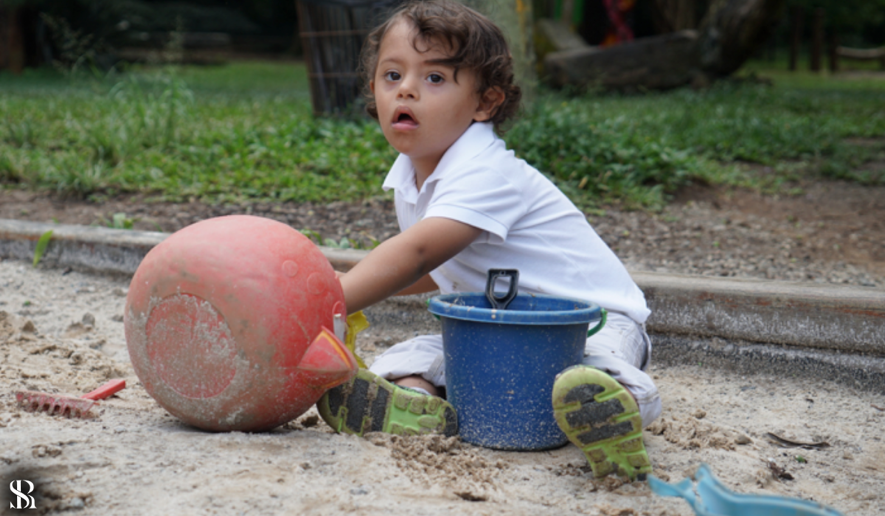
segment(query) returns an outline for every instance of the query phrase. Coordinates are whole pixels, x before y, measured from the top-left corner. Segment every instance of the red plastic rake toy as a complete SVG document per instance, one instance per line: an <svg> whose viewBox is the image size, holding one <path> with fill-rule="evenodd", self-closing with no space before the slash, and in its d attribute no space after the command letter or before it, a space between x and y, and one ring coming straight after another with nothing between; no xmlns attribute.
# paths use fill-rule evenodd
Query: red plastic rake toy
<svg viewBox="0 0 885 516"><path fill-rule="evenodd" d="M102 400L125 388L125 380L115 379L107 382L97 389L79 397L31 391L16 391L16 400L28 411L44 411L52 415L61 415L80 418L86 417L92 407L97 404L97 400Z"/></svg>

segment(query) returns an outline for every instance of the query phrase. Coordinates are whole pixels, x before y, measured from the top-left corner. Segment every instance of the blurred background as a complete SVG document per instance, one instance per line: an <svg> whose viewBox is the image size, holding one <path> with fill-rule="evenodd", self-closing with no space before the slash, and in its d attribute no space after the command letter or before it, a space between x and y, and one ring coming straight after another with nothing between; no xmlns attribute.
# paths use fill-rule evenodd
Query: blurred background
<svg viewBox="0 0 885 516"><path fill-rule="evenodd" d="M299 35L299 9L294 0L191 0L187 2L148 0L1 0L0 6L0 69L19 71L23 68L75 61L85 55L98 67L106 69L122 62L147 62L157 59L157 52L173 47L183 51L178 59L196 63L214 63L228 59L251 57L293 59L305 57L305 47ZM714 0L532 0L531 7L533 21L546 18L563 20L589 45L609 45L631 38L639 38L699 27ZM770 36L760 45L760 56L772 59L786 58L798 30L801 52L810 53L816 27L815 13L821 11L826 41L834 40L847 47L874 47L885 44L885 0L786 0ZM303 1L302 11L314 7L365 10L366 6L387 7L396 1Z"/></svg>
<svg viewBox="0 0 885 516"><path fill-rule="evenodd" d="M357 61L363 37L400 0L193 0L186 2L142 0L0 0L0 189L46 192L97 202L132 194L173 202L192 199L211 204L230 202L353 202L382 195L380 184L395 155L375 122L364 115ZM578 206L590 212L615 205L626 209L660 210L689 185L742 188L775 195L801 195L811 180L843 180L866 185L885 185L885 0L461 0L493 18L509 38L520 82L526 93L521 115L503 135L511 149L548 175Z"/></svg>

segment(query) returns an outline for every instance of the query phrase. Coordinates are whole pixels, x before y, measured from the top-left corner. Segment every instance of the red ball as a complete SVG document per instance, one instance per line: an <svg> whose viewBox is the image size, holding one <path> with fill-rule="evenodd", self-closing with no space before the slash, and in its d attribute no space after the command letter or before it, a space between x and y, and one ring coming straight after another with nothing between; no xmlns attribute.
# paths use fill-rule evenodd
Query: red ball
<svg viewBox="0 0 885 516"><path fill-rule="evenodd" d="M343 292L331 264L311 241L288 225L261 217L235 215L201 221L176 232L150 251L137 269L130 286L124 316L127 345L134 369L148 393L165 409L188 424L211 431L257 431L269 429L296 418L312 406L328 388L345 382L357 372L356 360L333 333L337 314L340 329L346 316Z"/></svg>

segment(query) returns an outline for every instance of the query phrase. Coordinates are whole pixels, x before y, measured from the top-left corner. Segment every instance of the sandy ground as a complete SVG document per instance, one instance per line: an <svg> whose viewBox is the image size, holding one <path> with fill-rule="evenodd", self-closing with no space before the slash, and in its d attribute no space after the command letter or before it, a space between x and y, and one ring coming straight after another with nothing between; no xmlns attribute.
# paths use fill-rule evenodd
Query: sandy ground
<svg viewBox="0 0 885 516"><path fill-rule="evenodd" d="M0 511L17 514L6 501L17 502L7 487L17 478L35 483L36 514L75 511L85 514L585 514L611 516L693 515L686 502L654 496L644 482L625 483L615 478L594 481L579 450L570 445L550 452L499 452L437 437L404 438L376 434L364 439L335 434L311 411L267 434L207 433L184 425L168 414L142 389L129 364L121 320L129 279L34 268L24 262L0 261L0 502ZM644 433L656 476L669 481L681 480L705 462L729 488L742 492L800 497L828 504L847 515L880 515L885 504L884 396L814 379L735 375L726 371L687 366L671 368L652 367L666 405L662 418ZM13 393L21 389L84 394L109 378L125 377L129 387L102 404L93 419L69 419L24 411L16 405ZM395 302L360 338L359 352L369 360L390 344L435 323L399 325ZM830 445L818 449L782 448L766 437L767 431L802 442L825 442ZM777 477L778 469L787 471L792 480Z"/></svg>

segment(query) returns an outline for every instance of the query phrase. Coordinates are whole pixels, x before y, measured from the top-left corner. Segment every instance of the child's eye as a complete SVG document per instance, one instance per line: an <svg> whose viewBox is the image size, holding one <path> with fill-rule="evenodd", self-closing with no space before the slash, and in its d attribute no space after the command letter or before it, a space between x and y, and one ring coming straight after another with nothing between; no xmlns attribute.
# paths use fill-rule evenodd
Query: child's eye
<svg viewBox="0 0 885 516"><path fill-rule="evenodd" d="M434 73L429 75L427 79L430 83L435 84L439 84L443 82L444 80L443 76L439 74Z"/></svg>
<svg viewBox="0 0 885 516"><path fill-rule="evenodd" d="M399 73L395 71L388 71L384 76L387 80L396 81L400 79L401 77Z"/></svg>

